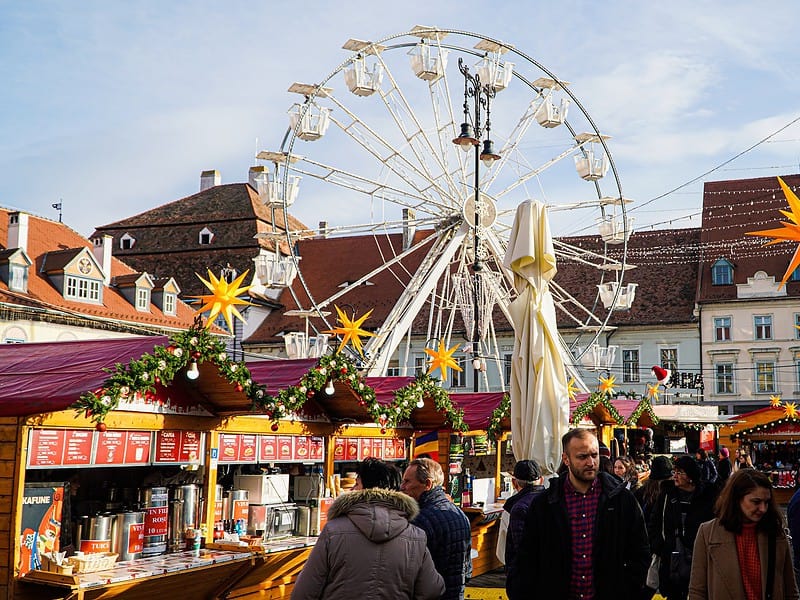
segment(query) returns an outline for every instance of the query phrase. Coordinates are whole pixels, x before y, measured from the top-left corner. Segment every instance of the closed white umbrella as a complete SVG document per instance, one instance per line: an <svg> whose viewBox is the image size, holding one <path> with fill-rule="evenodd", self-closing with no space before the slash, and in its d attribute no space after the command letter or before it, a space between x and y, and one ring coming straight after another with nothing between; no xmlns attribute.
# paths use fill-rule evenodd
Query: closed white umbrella
<svg viewBox="0 0 800 600"><path fill-rule="evenodd" d="M517 297L511 304L510 308L515 334L514 350L512 357L510 390L512 443L516 460L534 459L549 473L555 473L561 463L560 439L569 427L569 402L565 368L558 336L555 308L549 284L557 272L555 254L545 207L542 203L530 200L518 205L503 266L513 272Z"/></svg>

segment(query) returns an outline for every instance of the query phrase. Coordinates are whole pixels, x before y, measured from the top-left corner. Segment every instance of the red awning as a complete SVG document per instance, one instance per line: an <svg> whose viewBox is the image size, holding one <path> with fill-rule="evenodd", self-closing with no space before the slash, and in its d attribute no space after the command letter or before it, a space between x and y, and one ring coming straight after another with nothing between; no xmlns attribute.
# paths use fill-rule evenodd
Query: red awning
<svg viewBox="0 0 800 600"><path fill-rule="evenodd" d="M144 353L152 353L154 346L168 344L168 338L161 336L147 337L133 337L105 340L70 341L46 343L33 343L0 345L0 416L21 416L65 410L77 400L81 394L101 387L110 374L103 370L117 363L127 363L132 359L139 359Z"/></svg>

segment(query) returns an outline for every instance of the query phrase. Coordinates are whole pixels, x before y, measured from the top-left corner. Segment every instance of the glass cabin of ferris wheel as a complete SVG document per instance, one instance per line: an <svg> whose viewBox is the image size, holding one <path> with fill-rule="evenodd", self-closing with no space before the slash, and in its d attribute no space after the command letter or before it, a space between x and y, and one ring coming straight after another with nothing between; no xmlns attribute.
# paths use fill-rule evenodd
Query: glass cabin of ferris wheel
<svg viewBox="0 0 800 600"><path fill-rule="evenodd" d="M465 32L418 26L407 32L373 42L349 39L342 47L352 55L318 84L293 84L288 90L305 98L290 109L290 129L259 191L268 206L289 208L295 200L316 202L330 192L330 208L341 202L332 236L365 232L387 239L402 226L404 238L399 250L382 257L387 271L407 289L378 327L383 340L369 340L373 360L399 349L398 343L413 321L406 315L424 302L429 307L428 327L452 327L452 321L469 332L477 325L481 339L500 348L492 325L493 309L516 295L500 266L515 206L537 194L526 189L535 182L537 191L558 178L559 197L547 198L548 211L573 210L583 220L596 223L602 249L573 248L558 258L607 271L590 285L592 297L554 288L560 309L574 310L567 321L576 325L579 335L608 329L606 314L631 307L637 284L621 284L624 266L615 272L607 249L628 242L633 220L625 217L624 207L604 201L598 183L612 166L603 137L568 87L569 82L560 80L510 45ZM450 63L472 60L471 72L494 93L513 87L492 110L492 131L499 150L481 154L477 133L454 155L450 150L459 126L472 120L460 118L460 98L465 81ZM375 273L347 279L337 291L321 293L302 276L309 257L298 269L298 292L308 299L293 301L300 308L327 308L357 292L357 282ZM433 285L400 267L400 253L419 251ZM442 240L416 250L406 245L406 230L426 229L431 239ZM279 254L260 259L266 280L282 281ZM285 159L306 142L316 142L312 151L303 151L296 166ZM470 268L477 250L488 263L478 275ZM470 231L480 208L480 245ZM369 209L369 222L358 223L358 203ZM574 201L584 195L582 180L592 183L591 199ZM477 167L486 154L495 164L492 170ZM575 180L576 193L562 191L560 183ZM293 343L293 354L306 355L312 350ZM485 225L482 219L487 209L499 217ZM427 336L449 340L455 329ZM562 219L559 224L569 230L578 219ZM374 374L381 372L372 361L365 367Z"/></svg>

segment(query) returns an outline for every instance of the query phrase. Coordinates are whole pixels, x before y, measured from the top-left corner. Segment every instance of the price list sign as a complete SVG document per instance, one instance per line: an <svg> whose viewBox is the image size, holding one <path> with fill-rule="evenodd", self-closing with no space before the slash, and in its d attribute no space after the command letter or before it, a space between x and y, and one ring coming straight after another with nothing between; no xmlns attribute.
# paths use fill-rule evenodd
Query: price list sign
<svg viewBox="0 0 800 600"><path fill-rule="evenodd" d="M65 435L63 465L88 465L92 464L92 447L95 431L79 430L66 430Z"/></svg>
<svg viewBox="0 0 800 600"><path fill-rule="evenodd" d="M48 430L34 429L31 433L29 454L28 455L28 465L31 467L40 467L61 466L64 447L64 430Z"/></svg>
<svg viewBox="0 0 800 600"><path fill-rule="evenodd" d="M195 463L200 462L203 436L202 432L169 430L156 432L155 456L154 463Z"/></svg>
<svg viewBox="0 0 800 600"><path fill-rule="evenodd" d="M239 436L235 434L219 434L219 462L236 462L239 457Z"/></svg>
<svg viewBox="0 0 800 600"><path fill-rule="evenodd" d="M125 463L125 451L127 442L128 432L124 431L107 431L99 433L97 447L95 455L95 463L105 465L119 465Z"/></svg>

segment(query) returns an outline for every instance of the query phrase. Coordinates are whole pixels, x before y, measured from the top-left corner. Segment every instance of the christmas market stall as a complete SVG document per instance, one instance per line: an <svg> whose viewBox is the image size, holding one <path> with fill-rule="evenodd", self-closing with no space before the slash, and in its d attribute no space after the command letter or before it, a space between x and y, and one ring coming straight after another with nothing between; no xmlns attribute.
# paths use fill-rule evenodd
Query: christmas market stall
<svg viewBox="0 0 800 600"><path fill-rule="evenodd" d="M800 462L800 416L795 402L784 403L777 395L771 399L770 406L739 415L735 418L736 422L730 427L725 428L720 436L720 443L729 448L731 460L735 461L741 455L744 462L748 458L754 467L770 475L774 486L777 502L786 505L797 487Z"/></svg>

